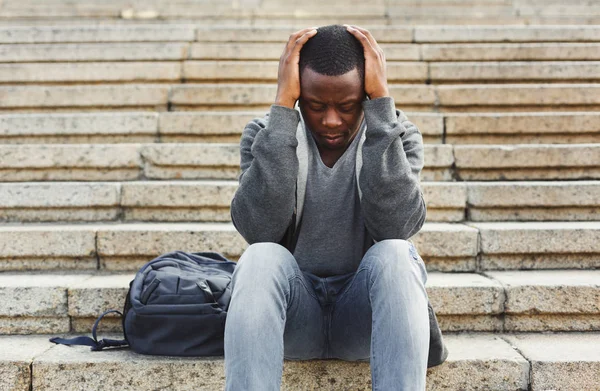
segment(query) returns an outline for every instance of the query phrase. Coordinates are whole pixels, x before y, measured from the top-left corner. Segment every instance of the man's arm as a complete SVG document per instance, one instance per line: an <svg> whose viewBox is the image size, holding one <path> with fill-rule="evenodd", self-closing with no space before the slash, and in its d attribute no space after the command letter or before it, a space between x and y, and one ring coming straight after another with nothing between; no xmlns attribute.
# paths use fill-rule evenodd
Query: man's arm
<svg viewBox="0 0 600 391"><path fill-rule="evenodd" d="M365 58L365 91L371 100L363 103L364 114L367 125L366 139L362 151L363 165L359 174L360 187L362 192L361 207L367 228L375 240L394 239L407 239L421 229L426 217L426 209L419 182L419 176L423 166L423 146L422 137L417 127L408 120L402 111L396 110L387 85L385 54L372 35L368 30L355 26L347 26L347 30L357 38L363 46Z"/></svg>
<svg viewBox="0 0 600 391"><path fill-rule="evenodd" d="M299 121L299 113L295 110L273 104L268 115L263 119L256 119L247 124L243 132L240 145L242 173L239 178L239 185L231 204L231 215L234 226L246 240L250 244L258 242L279 242L291 222L295 203L295 192L298 169L296 129Z"/></svg>
<svg viewBox="0 0 600 391"><path fill-rule="evenodd" d="M294 106L300 95L299 66L299 57L302 46L318 31L314 28L306 28L290 35L280 60L278 72L278 87L274 105L272 105L268 117L251 121L244 129L241 141L241 174L239 180L239 185L231 204L231 216L234 225L248 243L265 242L280 242L292 220L296 201L296 183L298 172L297 145L296 132L300 117Z"/></svg>
<svg viewBox="0 0 600 391"><path fill-rule="evenodd" d="M420 230L426 218L426 209L419 181L419 176L424 164L424 160L422 135L416 126L410 122L402 111L395 109L393 99L388 96L368 101L363 104L367 128L366 139L362 149L363 163L359 178L360 187L362 192L361 207L367 228L375 240L394 239L407 239Z"/></svg>

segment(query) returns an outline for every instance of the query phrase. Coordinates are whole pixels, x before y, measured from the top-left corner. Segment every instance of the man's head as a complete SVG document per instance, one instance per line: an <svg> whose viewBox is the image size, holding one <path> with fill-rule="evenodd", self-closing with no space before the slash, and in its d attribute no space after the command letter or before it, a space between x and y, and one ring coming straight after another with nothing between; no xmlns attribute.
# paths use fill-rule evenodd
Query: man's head
<svg viewBox="0 0 600 391"><path fill-rule="evenodd" d="M321 150L344 150L354 138L362 119L362 102L365 98L364 85L364 50L360 42L341 25L332 25L318 28L317 34L305 43L300 53L299 69L300 73L300 98L299 102L303 117L314 136Z"/></svg>

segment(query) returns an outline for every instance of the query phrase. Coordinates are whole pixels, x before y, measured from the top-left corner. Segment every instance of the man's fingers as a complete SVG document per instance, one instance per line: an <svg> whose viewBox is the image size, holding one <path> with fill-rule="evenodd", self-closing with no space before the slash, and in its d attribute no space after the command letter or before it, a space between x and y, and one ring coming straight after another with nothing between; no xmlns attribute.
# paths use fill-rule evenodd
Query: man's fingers
<svg viewBox="0 0 600 391"><path fill-rule="evenodd" d="M361 42L363 46L366 51L372 51L376 53L377 53L376 47L373 46L371 42L366 35L359 30L351 26L347 26L347 30L353 35Z"/></svg>
<svg viewBox="0 0 600 391"><path fill-rule="evenodd" d="M291 34L286 45L286 49L291 49L296 43L296 41L307 33L313 30L317 31L316 30L316 27L311 27L309 28L305 28L301 30L295 32Z"/></svg>
<svg viewBox="0 0 600 391"><path fill-rule="evenodd" d="M369 45L373 50L373 51L383 59L385 58L383 50L380 47L375 39L369 31L363 28L357 26L351 25L346 25L348 31L356 37L360 39L364 47L365 38ZM363 36L363 39L359 38L359 36Z"/></svg>
<svg viewBox="0 0 600 391"><path fill-rule="evenodd" d="M293 52L297 52L299 53L304 44L312 37L317 34L317 30L313 29L305 33L295 41L295 44L292 50Z"/></svg>

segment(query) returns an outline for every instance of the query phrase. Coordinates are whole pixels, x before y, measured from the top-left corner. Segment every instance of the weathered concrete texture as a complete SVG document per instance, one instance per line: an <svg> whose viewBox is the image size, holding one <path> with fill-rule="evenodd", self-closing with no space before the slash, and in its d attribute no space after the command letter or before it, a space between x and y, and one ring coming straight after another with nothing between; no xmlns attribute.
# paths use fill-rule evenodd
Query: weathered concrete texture
<svg viewBox="0 0 600 391"><path fill-rule="evenodd" d="M159 117L159 133L161 137L168 135L188 135L192 136L219 135L234 135L240 137L244 128L248 122L254 118L262 117L266 114L260 111L234 112L222 112L204 112L182 113L161 113Z"/></svg>
<svg viewBox="0 0 600 391"><path fill-rule="evenodd" d="M594 391L600 389L600 349L600 333L561 333L557 334L525 334L505 337L510 343L514 345L525 358L531 362L531 386L533 391L551 390L564 391L571 390Z"/></svg>
<svg viewBox="0 0 600 391"><path fill-rule="evenodd" d="M600 133L600 115L595 112L580 112L576 113L500 113L486 114L482 113L472 114L445 114L446 130L446 135L477 134L498 134L555 133L562 136L569 133Z"/></svg>
<svg viewBox="0 0 600 391"><path fill-rule="evenodd" d="M145 85L89 85L67 86L0 86L0 108L38 108L61 107L142 107L162 105L166 105L169 87L164 85L143 84Z"/></svg>
<svg viewBox="0 0 600 391"><path fill-rule="evenodd" d="M5 181L72 180L92 181L97 180L125 180L138 179L142 171L142 161L137 145L133 144L111 145L49 145L37 144L35 145L14 145L6 146L0 145L0 180Z"/></svg>
<svg viewBox="0 0 600 391"><path fill-rule="evenodd" d="M47 336L2 336L0 339L0 389L10 391L29 391L31 382L31 370L30 366L33 359L51 347Z"/></svg>
<svg viewBox="0 0 600 391"><path fill-rule="evenodd" d="M491 146L471 145L454 145L454 155L457 173L462 180L511 180L524 179L528 180L541 179L591 179L600 178L600 171L597 157L600 150L595 144L581 144L577 145L495 145Z"/></svg>
<svg viewBox="0 0 600 391"><path fill-rule="evenodd" d="M67 287L76 282L90 277L88 275L28 274L2 273L0 277L0 316L21 316L40 317L47 316L52 317L63 316L67 314Z"/></svg>
<svg viewBox="0 0 600 391"><path fill-rule="evenodd" d="M97 313L92 316L80 318L74 317L70 318L70 325L71 327L70 332L77 333L90 333L96 320L100 313ZM110 314L103 318L97 328L99 333L120 333L120 337L121 339L123 334L122 321L121 317L111 317ZM115 307L109 307L112 309L123 310L123 305ZM126 292L122 296L124 299Z"/></svg>
<svg viewBox="0 0 600 391"><path fill-rule="evenodd" d="M262 27L256 26L250 27L237 27L216 26L208 28L198 28L196 35L196 41L205 42L277 42L286 43L290 35L295 32L294 28L286 27ZM413 32L411 27L406 27L373 27L368 29L377 41L383 43L407 43L411 42Z"/></svg>
<svg viewBox="0 0 600 391"><path fill-rule="evenodd" d="M452 181L453 179L452 173L454 160L453 149L452 145L442 144L438 145L424 144L424 166L421 172L421 181Z"/></svg>
<svg viewBox="0 0 600 391"><path fill-rule="evenodd" d="M0 316L0 334L16 335L17 334L33 334L56 333L64 333L70 331L70 318L66 316L54 317L49 317L47 316L41 317L21 316L23 317L5 316Z"/></svg>
<svg viewBox="0 0 600 391"><path fill-rule="evenodd" d="M600 243L597 239L600 231L600 222L568 222L512 223L508 222L499 224L495 223L473 223L468 225L479 229L481 237L481 251L485 254L536 253L600 253Z"/></svg>
<svg viewBox="0 0 600 391"><path fill-rule="evenodd" d="M88 347L75 347L55 346L35 359L33 366L33 390L79 390L84 384L86 388L101 390L117 389L128 390L167 388L173 390L212 390L224 387L223 357L191 358L181 358L138 355L128 350L119 350L90 353ZM450 352L447 362L428 371L428 389L470 390L486 389L505 390L526 390L530 366L511 346L496 336L484 334L480 335L446 335L445 339ZM286 361L284 363L282 390L312 389L335 390L342 389L370 389L371 381L369 363L332 360Z"/></svg>
<svg viewBox="0 0 600 391"><path fill-rule="evenodd" d="M276 85L272 84L192 84L188 85L177 85L173 86L171 91L170 102L176 105L200 106L207 105L241 105L272 104L273 98L276 94Z"/></svg>
<svg viewBox="0 0 600 391"><path fill-rule="evenodd" d="M207 80L240 81L248 80L257 81L277 81L278 62L274 61L185 61L183 64L183 77L186 81Z"/></svg>
<svg viewBox="0 0 600 391"><path fill-rule="evenodd" d="M448 315L467 314L471 315L478 314L500 314L503 310L503 305L505 300L503 287L498 282L477 274L465 273L444 273L432 272L428 274L427 289L431 303L437 314L444 315Z"/></svg>
<svg viewBox="0 0 600 391"><path fill-rule="evenodd" d="M476 221L517 220L521 221L530 220L546 221L557 220L563 221L574 220L595 220L600 219L600 199L597 195L600 191L600 183L591 181L579 181L575 182L503 182L491 183L469 182L467 188L468 195L467 202L469 206L469 220Z"/></svg>
<svg viewBox="0 0 600 391"><path fill-rule="evenodd" d="M210 42L191 43L189 58L203 60L279 60L284 48L284 42L243 42L245 43L234 42L218 43ZM419 45L409 44L380 44L381 47L384 51L387 60L396 61L420 61Z"/></svg>
<svg viewBox="0 0 600 391"><path fill-rule="evenodd" d="M467 315L463 314L457 315L439 315L436 313L437 320L441 330L445 332L459 332L463 331L476 332L500 332L504 330L504 326L503 315ZM91 328L89 326L86 331Z"/></svg>
<svg viewBox="0 0 600 391"><path fill-rule="evenodd" d="M127 293L130 281L134 278L135 274L130 273L124 274L96 275L71 285L68 290L68 315L75 318L95 317L107 310L112 309L122 309L124 304L125 297Z"/></svg>
<svg viewBox="0 0 600 391"><path fill-rule="evenodd" d="M43 355L37 358L33 366L33 390L77 390L82 388L98 390L140 390L145 389L196 390L213 390L224 387L224 370L222 358L181 358L137 355L129 350L116 350L90 353L89 348L79 347L56 346Z"/></svg>
<svg viewBox="0 0 600 391"><path fill-rule="evenodd" d="M100 220L112 220L118 218L119 208L120 189L118 184L96 183L79 184L66 182L67 183L39 184L35 183L19 184L0 184L0 221L68 221L81 220L85 221Z"/></svg>
<svg viewBox="0 0 600 391"><path fill-rule="evenodd" d="M443 364L428 370L428 390L448 389L465 390L528 390L529 364L525 359L498 336L484 334L480 335L472 335L448 335L444 337L449 353L448 360Z"/></svg>
<svg viewBox="0 0 600 391"><path fill-rule="evenodd" d="M502 330L506 332L537 332L541 331L545 332L550 331L600 331L600 315L596 314L535 314L531 315L509 314L504 316L504 326Z"/></svg>
<svg viewBox="0 0 600 391"><path fill-rule="evenodd" d="M524 269L573 268L592 268L600 266L600 261L598 257L600 241L597 240L600 228L597 222L508 222L504 223L469 223L468 225L478 229L481 237L481 266L483 270L498 269L510 269L519 268Z"/></svg>
<svg viewBox="0 0 600 391"><path fill-rule="evenodd" d="M24 44L4 45L0 46L0 62L26 62L47 61L60 62L99 61L156 61L181 60L186 59L188 43L113 43L109 44L103 43L45 44Z"/></svg>
<svg viewBox="0 0 600 391"><path fill-rule="evenodd" d="M493 80L504 81L516 80L539 81L582 80L594 81L599 79L600 75L597 71L600 63L596 61L567 61L513 62L502 61L498 62L472 62L450 63L430 63L430 77L433 82L438 81L487 81Z"/></svg>
<svg viewBox="0 0 600 391"><path fill-rule="evenodd" d="M424 44L420 46L422 52L423 60L430 61L530 61L557 60L600 60L600 43L584 43L570 42L568 43L520 43L506 44L502 43L492 44L487 43L459 44Z"/></svg>
<svg viewBox="0 0 600 391"><path fill-rule="evenodd" d="M0 83L33 83L56 82L142 82L163 81L178 82L181 78L181 65L177 62L103 62L69 63L62 63L0 64Z"/></svg>
<svg viewBox="0 0 600 391"><path fill-rule="evenodd" d="M6 114L0 115L0 136L10 137L21 136L56 136L79 135L99 135L103 136L120 135L148 135L157 136L159 114L134 112L124 113L115 112L111 113L78 113L58 114L54 113L34 114Z"/></svg>
<svg viewBox="0 0 600 391"><path fill-rule="evenodd" d="M600 27L596 26L416 26L414 40L419 43L424 42L541 42L579 42L600 41Z"/></svg>
<svg viewBox="0 0 600 391"><path fill-rule="evenodd" d="M159 183L147 182L123 184L122 204L124 208L126 220L180 221L230 221L229 205L237 188L237 181L204 181L202 182L179 182Z"/></svg>
<svg viewBox="0 0 600 391"><path fill-rule="evenodd" d="M141 149L141 153L146 163L144 171L147 178L162 179L237 179L240 171L239 166L239 146L235 144L224 144L216 143L214 144L164 144L146 145Z"/></svg>
<svg viewBox="0 0 600 391"><path fill-rule="evenodd" d="M138 24L136 25L116 25L54 26L6 26L0 29L0 43L25 43L66 42L119 42L170 41L192 41L194 37L194 27L190 25L166 25Z"/></svg>
<svg viewBox="0 0 600 391"><path fill-rule="evenodd" d="M240 255L247 245L231 224L185 224L122 224L115 226L104 226L98 229L98 250L103 268L121 270L136 270L140 265L138 260L147 259L142 264L161 254L174 250L193 251L218 251L226 256L233 255ZM128 257L136 258L138 261L128 262Z"/></svg>
<svg viewBox="0 0 600 391"><path fill-rule="evenodd" d="M466 205L466 194L467 190L465 184L455 183L448 183L422 182L421 186L426 204L428 209L427 221L447 221L445 222L462 221L464 218L464 212Z"/></svg>
<svg viewBox="0 0 600 391"><path fill-rule="evenodd" d="M600 87L596 84L499 84L495 85L483 84L475 85L441 85L436 87L440 105L449 107L456 106L511 106L530 105L535 106L586 105L600 105Z"/></svg>
<svg viewBox="0 0 600 391"><path fill-rule="evenodd" d="M505 311L510 314L523 313L535 314L546 313L578 314L600 314L600 270L545 270L543 271L522 271L486 272L485 275L493 278L499 282L505 287L507 296L505 306Z"/></svg>
<svg viewBox="0 0 600 391"><path fill-rule="evenodd" d="M425 223L421 231L411 238L417 248L420 254L426 262L428 270L435 271L474 271L476 268L476 258L478 251L478 230L459 224L437 223Z"/></svg>
<svg viewBox="0 0 600 391"><path fill-rule="evenodd" d="M30 257L34 256L47 257L89 257L95 255L95 227L90 225L80 226L60 226L48 225L32 226L4 225L0 227L0 257Z"/></svg>

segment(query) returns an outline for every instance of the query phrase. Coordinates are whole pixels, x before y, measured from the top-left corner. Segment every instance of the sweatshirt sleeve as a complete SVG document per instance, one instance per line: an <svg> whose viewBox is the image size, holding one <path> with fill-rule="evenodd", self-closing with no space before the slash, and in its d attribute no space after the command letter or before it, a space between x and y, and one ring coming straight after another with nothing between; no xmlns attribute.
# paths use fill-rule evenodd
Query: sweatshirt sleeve
<svg viewBox="0 0 600 391"><path fill-rule="evenodd" d="M426 208L420 184L420 173L424 165L424 151L422 135L416 126L410 122L402 111L395 109L394 100L388 96L363 102L365 120L367 125L366 136L362 151L363 163L359 177L359 183L362 193L361 206L367 229L375 240L394 239L408 239L420 230L426 218Z"/></svg>
<svg viewBox="0 0 600 391"><path fill-rule="evenodd" d="M299 114L296 110L273 104L268 115L261 119L255 119L248 123L243 132L240 143L241 171L238 188L231 203L231 215L234 226L248 243L267 242L280 242L292 220L295 204L296 183L298 172L298 161L296 153L298 142L296 136L297 125L300 119Z"/></svg>

